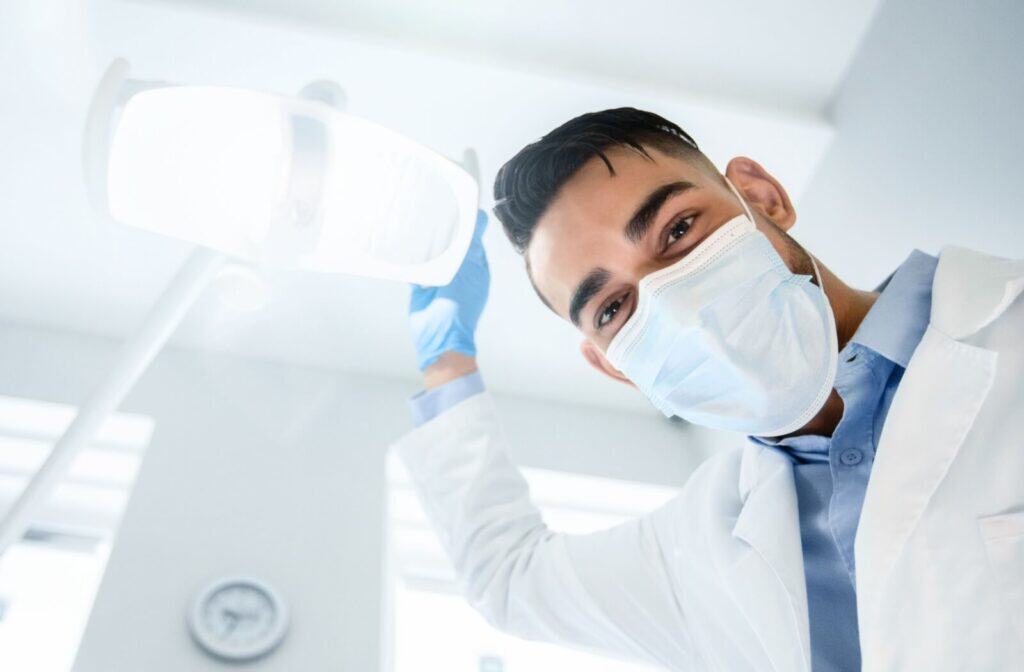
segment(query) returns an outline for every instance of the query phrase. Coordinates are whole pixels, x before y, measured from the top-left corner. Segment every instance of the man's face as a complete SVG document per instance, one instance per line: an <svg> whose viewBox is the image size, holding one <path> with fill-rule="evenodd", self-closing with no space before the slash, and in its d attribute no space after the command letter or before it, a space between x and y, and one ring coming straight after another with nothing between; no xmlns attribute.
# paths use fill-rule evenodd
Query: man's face
<svg viewBox="0 0 1024 672"><path fill-rule="evenodd" d="M526 253L532 276L539 292L559 315L575 324L590 343L602 353L636 308L638 282L645 276L683 258L717 228L743 212L741 204L716 169L698 159L678 158L648 147L652 160L627 147L614 147L605 152L616 172L613 176L599 157L589 161L565 184L538 223ZM790 268L800 274L810 274L810 257L785 232L796 218L784 189L750 159L733 159L726 174L745 197L754 214L757 226L769 239Z"/></svg>

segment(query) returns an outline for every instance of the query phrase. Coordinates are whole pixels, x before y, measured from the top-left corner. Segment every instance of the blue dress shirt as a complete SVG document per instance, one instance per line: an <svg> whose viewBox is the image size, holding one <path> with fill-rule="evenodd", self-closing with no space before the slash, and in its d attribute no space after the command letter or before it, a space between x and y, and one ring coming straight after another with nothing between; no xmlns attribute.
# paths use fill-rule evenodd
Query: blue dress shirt
<svg viewBox="0 0 1024 672"><path fill-rule="evenodd" d="M831 437L806 435L777 440L749 437L753 441L783 452L793 463L808 600L813 671L818 672L860 670L860 654L855 591L854 540L878 440L886 416L905 369L930 320L932 282L938 258L916 251L876 290L882 292L848 344L840 352L834 387L844 403L844 412ZM432 390L419 393L410 400L414 423L418 426L484 389L479 371L461 377Z"/></svg>
<svg viewBox="0 0 1024 672"><path fill-rule="evenodd" d="M856 606L854 545L858 524L878 441L888 411L906 367L930 320L931 290L937 259L916 250L880 288L880 295L848 344L840 352L834 387L844 403L843 415L831 436L802 435L776 441L751 437L753 441L778 449L792 461L798 502L810 625L812 668L815 672L859 670L861 666Z"/></svg>

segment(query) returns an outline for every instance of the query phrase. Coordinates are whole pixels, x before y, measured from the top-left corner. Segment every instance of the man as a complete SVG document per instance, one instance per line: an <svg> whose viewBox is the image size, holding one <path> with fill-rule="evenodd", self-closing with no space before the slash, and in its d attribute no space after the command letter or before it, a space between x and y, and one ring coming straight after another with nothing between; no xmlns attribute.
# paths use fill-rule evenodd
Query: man
<svg viewBox="0 0 1024 672"><path fill-rule="evenodd" d="M411 401L418 428L397 444L472 603L496 626L525 637L574 644L656 663L673 670L1024 670L1024 478L1024 265L950 247L937 258L915 251L875 292L849 288L788 235L797 215L783 186L755 161L738 156L721 175L682 128L656 115L628 108L582 115L521 150L497 175L494 208L544 304L582 331L582 356L603 375L636 387L666 414L750 435L746 445L710 458L692 475L677 498L648 516L597 534L568 536L548 530L531 504L524 481L503 455L497 417L475 365L473 333L487 294L488 272L478 232L466 261L451 286L413 290L411 318L427 390Z"/></svg>

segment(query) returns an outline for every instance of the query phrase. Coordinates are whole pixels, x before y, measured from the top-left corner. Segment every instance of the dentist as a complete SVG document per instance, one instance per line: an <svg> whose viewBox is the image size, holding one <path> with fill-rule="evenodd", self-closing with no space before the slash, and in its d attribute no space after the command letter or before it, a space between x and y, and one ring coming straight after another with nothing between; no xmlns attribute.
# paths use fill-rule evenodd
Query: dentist
<svg viewBox="0 0 1024 672"><path fill-rule="evenodd" d="M495 183L496 213L543 303L582 332L581 354L600 373L636 388L666 415L749 436L701 465L672 502L644 517L595 534L570 535L547 529L531 502L525 482L504 454L497 412L475 365L474 331L487 298L489 273L480 240L487 218L481 214L470 255L449 287L412 289L411 322L426 389L410 401L417 427L396 445L460 577L467 599L495 626L523 637L570 644L651 662L673 670L886 670L1024 670L1024 264L951 247L934 257L915 251L874 291L851 289L788 235L797 215L783 187L755 161L738 156L721 174L680 127L652 113L625 108L582 115L524 148L501 169Z"/></svg>

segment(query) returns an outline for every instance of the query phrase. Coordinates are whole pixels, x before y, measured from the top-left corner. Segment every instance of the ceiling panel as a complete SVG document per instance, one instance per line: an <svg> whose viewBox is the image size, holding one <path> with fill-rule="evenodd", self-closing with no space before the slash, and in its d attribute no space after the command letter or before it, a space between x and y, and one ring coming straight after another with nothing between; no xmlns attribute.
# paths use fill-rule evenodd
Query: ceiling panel
<svg viewBox="0 0 1024 672"><path fill-rule="evenodd" d="M199 6L287 20L406 47L412 46L514 68L607 81L618 81L762 104L781 109L820 110L828 101L879 4L879 0L777 0L769 3L752 0L585 0L554 2L547 0L502 0L483 2L439 0L187 0Z"/></svg>

